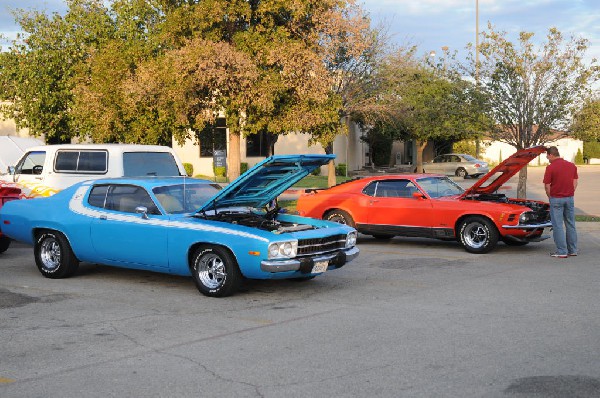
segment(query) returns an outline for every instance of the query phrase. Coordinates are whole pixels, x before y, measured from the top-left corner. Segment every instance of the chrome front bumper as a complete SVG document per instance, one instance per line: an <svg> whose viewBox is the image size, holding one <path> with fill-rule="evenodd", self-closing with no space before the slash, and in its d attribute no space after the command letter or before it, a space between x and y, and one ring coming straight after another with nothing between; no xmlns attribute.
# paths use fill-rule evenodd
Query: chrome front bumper
<svg viewBox="0 0 600 398"><path fill-rule="evenodd" d="M315 263L326 261L329 263L329 267L334 266L336 269L341 267L358 256L359 252L358 246L353 248L340 250L333 253L297 258L286 260L265 260L261 262L261 271L274 273L279 272L300 271L307 274L310 273Z"/></svg>
<svg viewBox="0 0 600 398"><path fill-rule="evenodd" d="M552 224L549 220L548 222L535 224L515 225L502 225L502 228L507 229L513 229L530 230L544 228L552 227Z"/></svg>

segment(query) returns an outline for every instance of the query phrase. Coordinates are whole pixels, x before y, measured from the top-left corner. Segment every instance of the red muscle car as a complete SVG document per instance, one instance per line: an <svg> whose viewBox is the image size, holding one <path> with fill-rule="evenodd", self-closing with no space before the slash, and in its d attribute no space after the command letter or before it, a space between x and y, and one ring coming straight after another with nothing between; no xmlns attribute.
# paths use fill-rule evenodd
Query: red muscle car
<svg viewBox="0 0 600 398"><path fill-rule="evenodd" d="M528 163L546 150L542 145L518 151L489 172L466 191L446 176L434 174L385 175L352 180L324 190L309 190L298 198L297 209L300 215L340 222L356 228L360 232L382 240L396 236L423 237L447 240L458 240L466 251L473 253L486 253L495 248L500 239L507 245L518 246L548 238L543 235L544 229L551 227L548 203L534 200L508 198L497 190Z"/></svg>

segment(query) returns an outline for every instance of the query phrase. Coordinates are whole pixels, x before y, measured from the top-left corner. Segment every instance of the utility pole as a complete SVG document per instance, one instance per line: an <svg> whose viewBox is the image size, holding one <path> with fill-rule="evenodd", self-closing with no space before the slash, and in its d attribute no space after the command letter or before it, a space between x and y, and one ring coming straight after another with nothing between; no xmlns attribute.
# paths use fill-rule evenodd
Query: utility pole
<svg viewBox="0 0 600 398"><path fill-rule="evenodd" d="M476 88L479 89L479 13L478 0L474 0L476 1L476 30L475 61L476 63L475 68L475 76ZM475 147L476 153L476 158L479 159L480 155L480 140L478 136L476 139L476 149Z"/></svg>

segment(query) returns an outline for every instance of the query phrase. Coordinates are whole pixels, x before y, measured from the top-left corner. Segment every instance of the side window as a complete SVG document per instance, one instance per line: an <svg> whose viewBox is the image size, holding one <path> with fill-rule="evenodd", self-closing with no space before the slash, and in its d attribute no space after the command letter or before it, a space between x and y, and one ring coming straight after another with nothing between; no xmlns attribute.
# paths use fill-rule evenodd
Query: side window
<svg viewBox="0 0 600 398"><path fill-rule="evenodd" d="M88 172L107 173L107 162L108 152L104 151L80 151L78 166L77 170L81 172Z"/></svg>
<svg viewBox="0 0 600 398"><path fill-rule="evenodd" d="M418 191L416 187L410 180L388 180L384 181L380 181L377 187L376 197L411 198L413 193Z"/></svg>
<svg viewBox="0 0 600 398"><path fill-rule="evenodd" d="M434 158L433 163L442 163L444 161L444 157L442 156L438 156Z"/></svg>
<svg viewBox="0 0 600 398"><path fill-rule="evenodd" d="M362 192L366 195L371 196L375 196L376 189L377 185L377 181L373 181L375 182L372 182L364 188Z"/></svg>
<svg viewBox="0 0 600 398"><path fill-rule="evenodd" d="M180 172L174 157L170 152L127 152L123 154L123 160L124 176L128 177L151 176L179 176Z"/></svg>
<svg viewBox="0 0 600 398"><path fill-rule="evenodd" d="M66 150L57 152L54 167L56 172L85 173L107 173L107 151L80 151Z"/></svg>
<svg viewBox="0 0 600 398"><path fill-rule="evenodd" d="M43 167L46 155L46 151L33 151L35 152L30 152L24 157L21 160L16 166L15 171L16 174L41 174Z"/></svg>
<svg viewBox="0 0 600 398"><path fill-rule="evenodd" d="M88 198L88 203L92 206L101 208L105 208L106 204L106 200L108 189L108 185L98 185L93 187Z"/></svg>
<svg viewBox="0 0 600 398"><path fill-rule="evenodd" d="M460 163L461 162L461 158L459 156L453 155L452 154L450 162L451 161L452 162L456 162Z"/></svg>
<svg viewBox="0 0 600 398"><path fill-rule="evenodd" d="M161 214L157 207L152 200L146 190L140 187L132 185L114 185L110 187L106 200L106 208L112 210L130 213L135 213L135 209L140 206L146 207L149 214Z"/></svg>

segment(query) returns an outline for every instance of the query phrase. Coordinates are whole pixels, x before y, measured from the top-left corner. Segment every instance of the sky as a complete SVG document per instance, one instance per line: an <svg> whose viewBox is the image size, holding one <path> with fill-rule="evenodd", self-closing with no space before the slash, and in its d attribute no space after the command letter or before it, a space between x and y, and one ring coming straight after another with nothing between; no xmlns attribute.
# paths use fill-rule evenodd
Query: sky
<svg viewBox="0 0 600 398"><path fill-rule="evenodd" d="M586 38L590 41L586 59L600 58L600 2L596 0L357 0L369 14L374 25L384 24L393 44L417 46L420 54L427 54L434 50L439 57L443 52L442 47L447 47L450 53L456 52L459 60L467 54L465 48L469 42L475 44L476 30L476 3L479 10L479 32L486 30L489 22L493 24L496 30L506 31L514 42L519 31L533 32L538 41L543 41L550 27L556 27L567 37L573 35ZM12 40L19 30L9 10L16 8L44 10L48 13L56 12L63 13L66 8L64 0L0 0L0 32ZM0 45L5 48L9 42L2 39Z"/></svg>

